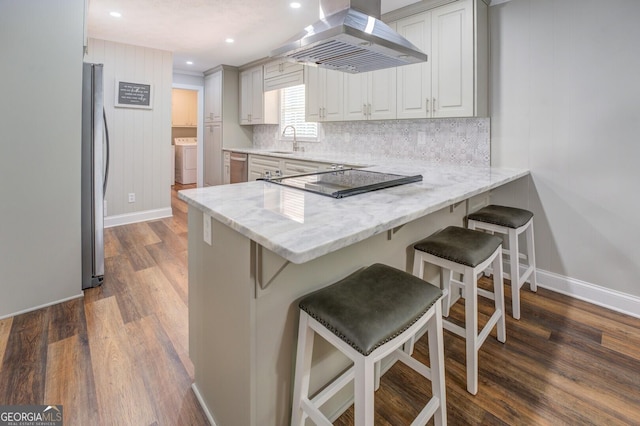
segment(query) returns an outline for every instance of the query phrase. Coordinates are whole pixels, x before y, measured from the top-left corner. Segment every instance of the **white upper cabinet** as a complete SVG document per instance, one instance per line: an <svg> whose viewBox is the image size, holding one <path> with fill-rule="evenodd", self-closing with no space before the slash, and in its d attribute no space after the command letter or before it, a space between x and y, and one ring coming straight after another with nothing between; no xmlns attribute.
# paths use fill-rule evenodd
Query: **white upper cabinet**
<svg viewBox="0 0 640 426"><path fill-rule="evenodd" d="M398 67L397 86L397 118L424 118L481 116L487 114L486 101L488 49L487 32L487 5L481 0L462 0L397 21L397 31L429 55L427 63Z"/></svg>
<svg viewBox="0 0 640 426"><path fill-rule="evenodd" d="M275 90L298 85L304 84L304 66L301 64L284 61L275 61L264 65L264 91Z"/></svg>
<svg viewBox="0 0 640 426"><path fill-rule="evenodd" d="M277 91L263 92L263 85L264 81L263 74L263 67L259 66L240 72L240 124L246 125L259 124L278 124L277 99Z"/></svg>
<svg viewBox="0 0 640 426"><path fill-rule="evenodd" d="M396 77L397 73L396 68L388 68L380 70L358 74L345 74L345 78L344 120L373 120L396 119ZM388 25L395 30L395 22Z"/></svg>
<svg viewBox="0 0 640 426"><path fill-rule="evenodd" d="M222 84L222 70L219 70L205 77L204 96L204 119L206 123L213 122L217 122L222 120L222 93L223 89Z"/></svg>
<svg viewBox="0 0 640 426"><path fill-rule="evenodd" d="M403 36L421 50L429 57L427 62L397 67L397 118L423 118L430 117L430 111L427 103L431 103L431 64L432 60L431 45L431 12L425 12L401 20L396 23L398 33Z"/></svg>
<svg viewBox="0 0 640 426"><path fill-rule="evenodd" d="M432 13L432 104L432 117L461 117L474 115L474 89L473 4L471 0L461 2L435 9Z"/></svg>
<svg viewBox="0 0 640 426"><path fill-rule="evenodd" d="M305 66L305 119L309 122L338 121L344 120L343 104L344 94L344 73L311 66Z"/></svg>
<svg viewBox="0 0 640 426"><path fill-rule="evenodd" d="M381 70L357 74L345 74L344 120L371 120L396 119L396 68L388 68Z"/></svg>
<svg viewBox="0 0 640 426"><path fill-rule="evenodd" d="M427 62L359 74L344 73L313 67L305 67L306 103L306 120L311 121L375 120L488 116L488 6L484 0L457 0L393 22L389 25L429 56Z"/></svg>

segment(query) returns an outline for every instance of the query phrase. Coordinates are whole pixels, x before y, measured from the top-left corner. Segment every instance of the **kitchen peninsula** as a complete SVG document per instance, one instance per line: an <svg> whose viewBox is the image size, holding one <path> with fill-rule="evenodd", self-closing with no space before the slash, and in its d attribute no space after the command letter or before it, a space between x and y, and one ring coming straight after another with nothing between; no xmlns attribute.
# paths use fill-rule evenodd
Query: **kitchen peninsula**
<svg viewBox="0 0 640 426"><path fill-rule="evenodd" d="M485 204L489 190L528 175L527 170L436 165L410 161L384 159L384 166L372 166L368 170L407 175L422 174L423 181L340 199L336 199L263 181L185 190L178 195L189 204L189 352L195 368L194 390L211 419L218 425L284 425L289 423L291 386L294 364L298 311L296 301L302 296L332 283L364 266L378 261L410 272L413 259L412 244L447 225L463 225L463 216ZM347 366L347 359L319 343L314 348L311 389L317 389ZM340 414L351 402L348 387L325 406L330 417Z"/></svg>

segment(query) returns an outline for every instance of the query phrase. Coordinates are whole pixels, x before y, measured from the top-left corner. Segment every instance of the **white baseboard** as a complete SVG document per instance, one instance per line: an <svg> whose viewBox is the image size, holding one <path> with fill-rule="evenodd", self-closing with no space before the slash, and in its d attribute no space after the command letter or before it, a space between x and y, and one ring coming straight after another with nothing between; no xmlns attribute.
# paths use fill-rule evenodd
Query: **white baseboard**
<svg viewBox="0 0 640 426"><path fill-rule="evenodd" d="M149 210L125 214L110 216L104 218L104 227L106 228L128 224L152 220L164 218L168 217L172 217L172 210L169 206L168 208Z"/></svg>
<svg viewBox="0 0 640 426"><path fill-rule="evenodd" d="M538 269L537 272L537 280L539 286L559 293L625 314L638 318L640 318L640 297L638 297L603 287L573 278Z"/></svg>
<svg viewBox="0 0 640 426"><path fill-rule="evenodd" d="M202 396L198 389L196 384L194 382L191 387L197 399L207 418L209 422L212 426L216 426L216 424L211 413L206 405Z"/></svg>
<svg viewBox="0 0 640 426"><path fill-rule="evenodd" d="M537 276L538 286L559 293L599 306L624 314L640 318L640 297L631 295L566 276L543 270L537 269ZM505 278L510 279L509 273L510 265L507 260L504 264L504 271ZM520 265L520 274L524 273L525 267Z"/></svg>
<svg viewBox="0 0 640 426"><path fill-rule="evenodd" d="M54 305L75 299L84 297L84 292L79 293L79 294L55 301L41 305L25 309L20 311L5 315L0 316L0 320L11 317L34 311Z"/></svg>

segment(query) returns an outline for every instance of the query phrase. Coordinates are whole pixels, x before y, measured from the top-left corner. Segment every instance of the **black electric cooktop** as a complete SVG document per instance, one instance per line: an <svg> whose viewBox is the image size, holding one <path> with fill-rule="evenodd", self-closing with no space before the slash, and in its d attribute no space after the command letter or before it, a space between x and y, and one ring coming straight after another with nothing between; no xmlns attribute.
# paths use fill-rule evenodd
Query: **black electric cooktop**
<svg viewBox="0 0 640 426"><path fill-rule="evenodd" d="M422 175L408 176L355 169L340 169L329 171L267 179L271 182L288 187L296 188L315 193L336 198L340 198L410 183L422 181Z"/></svg>

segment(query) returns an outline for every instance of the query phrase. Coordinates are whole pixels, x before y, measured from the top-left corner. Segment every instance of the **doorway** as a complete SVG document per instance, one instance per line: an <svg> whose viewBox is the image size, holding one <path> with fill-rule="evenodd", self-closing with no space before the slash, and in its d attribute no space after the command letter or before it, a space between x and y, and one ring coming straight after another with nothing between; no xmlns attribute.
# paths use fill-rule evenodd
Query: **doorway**
<svg viewBox="0 0 640 426"><path fill-rule="evenodd" d="M203 99L203 87L199 86L180 84L172 84L172 134L171 138L172 150L172 186L177 183L182 185L195 183L199 187L203 186L203 110L204 106Z"/></svg>

